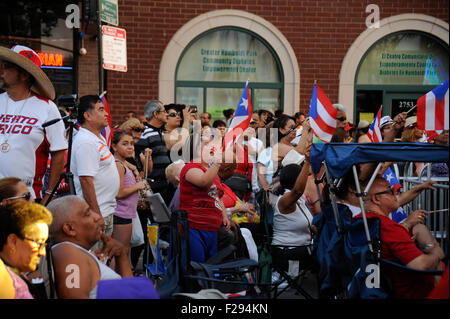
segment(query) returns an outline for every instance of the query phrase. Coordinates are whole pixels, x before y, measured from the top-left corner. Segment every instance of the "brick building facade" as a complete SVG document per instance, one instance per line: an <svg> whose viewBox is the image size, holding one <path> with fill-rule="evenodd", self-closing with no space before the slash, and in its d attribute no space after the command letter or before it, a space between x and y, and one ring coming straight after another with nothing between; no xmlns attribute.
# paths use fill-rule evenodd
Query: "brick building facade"
<svg viewBox="0 0 450 319"><path fill-rule="evenodd" d="M449 2L445 0L388 0L366 1L338 0L334 1L308 0L131 0L118 0L119 27L125 29L127 34L127 72L105 71L104 87L107 92L114 122L121 122L125 111L134 110L142 114L145 103L151 99L160 99L166 104L175 102L175 66L185 48L195 39L210 28L229 26L249 30L268 42L279 55L284 75L282 108L290 115L299 110L307 114L314 80L318 83L333 103L341 103L347 107L347 117L355 123L359 120L355 79L360 63L372 45L392 33L411 30L433 36L448 53L449 37ZM78 57L78 95L98 93L97 28L92 22L85 31L84 46L87 50L87 55ZM379 9L380 28L368 28L367 19L374 12L370 10L372 3ZM379 100L386 103L388 90L383 86ZM444 64L448 79L448 59Z"/></svg>

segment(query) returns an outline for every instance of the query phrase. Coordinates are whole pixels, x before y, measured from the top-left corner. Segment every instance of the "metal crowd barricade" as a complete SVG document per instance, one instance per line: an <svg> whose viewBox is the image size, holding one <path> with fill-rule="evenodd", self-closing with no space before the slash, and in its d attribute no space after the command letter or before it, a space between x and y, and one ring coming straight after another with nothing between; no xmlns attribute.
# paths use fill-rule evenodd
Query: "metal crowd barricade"
<svg viewBox="0 0 450 319"><path fill-rule="evenodd" d="M433 185L436 189L436 191L430 190L423 190L414 200L403 207L408 214L416 210L420 209L428 211L446 210L441 212L430 213L427 218L425 224L439 243L447 256L448 251L449 239L449 204L450 200L449 195L449 177L431 177L431 164L426 162L419 175L421 177L413 176L413 163L408 163L404 169L403 175L400 174L400 179L403 183L402 191L404 192L413 188L431 179L437 182Z"/></svg>

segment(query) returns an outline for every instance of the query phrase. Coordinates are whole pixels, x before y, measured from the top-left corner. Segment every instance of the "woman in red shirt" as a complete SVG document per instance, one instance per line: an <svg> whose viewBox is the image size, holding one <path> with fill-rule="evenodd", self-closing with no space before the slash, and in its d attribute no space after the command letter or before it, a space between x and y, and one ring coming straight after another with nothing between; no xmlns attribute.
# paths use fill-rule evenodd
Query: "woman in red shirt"
<svg viewBox="0 0 450 319"><path fill-rule="evenodd" d="M201 141L200 154L196 154L193 160L184 166L180 174L180 209L188 211L188 218L190 229L190 253L192 261L203 262L216 253L218 245L218 232L222 224L229 230L230 226L222 200L223 190L220 180L217 174L219 169L222 158L220 150L221 145L208 136L204 136Z"/></svg>

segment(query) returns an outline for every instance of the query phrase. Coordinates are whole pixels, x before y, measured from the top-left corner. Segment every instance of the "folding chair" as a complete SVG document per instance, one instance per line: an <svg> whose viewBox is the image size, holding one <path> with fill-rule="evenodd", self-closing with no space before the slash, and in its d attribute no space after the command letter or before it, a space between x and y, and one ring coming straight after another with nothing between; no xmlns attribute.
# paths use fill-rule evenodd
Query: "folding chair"
<svg viewBox="0 0 450 319"><path fill-rule="evenodd" d="M399 264L380 258L381 250L380 221L378 217L367 218L364 208L363 198L368 192L383 163L378 164L365 189L361 191L356 165L360 163L401 161L405 158L415 161L436 162L443 162L448 161L448 149L438 146L419 143L383 143L351 144L331 143L329 144L314 144L311 150L311 166L315 175L323 164L325 170L328 188L330 192L331 204L323 208L322 214L315 219L314 223L319 230L319 238L315 246L316 253L320 269L319 274L321 295L330 298L386 298L392 296L392 286L388 277L383 275L382 268L387 265L410 271L419 272ZM334 192L341 179L348 171L352 171L355 182L356 190L363 218L351 218L351 213L336 202ZM369 288L366 283L369 276L368 268L376 269L380 275L378 285ZM442 273L433 271L420 272L426 275L434 275Z"/></svg>
<svg viewBox="0 0 450 319"><path fill-rule="evenodd" d="M225 259L236 251L236 247L231 245L221 250L215 255L211 257L204 263L190 262L189 225L186 211L180 210L172 212L171 221L171 236L168 260L166 271L157 285L158 292L161 299L174 298L177 293L195 293L203 289L217 289L224 293L234 293L246 290L250 293L258 293L258 289L256 277L259 264L255 261L250 259L242 258L230 262L222 263Z"/></svg>
<svg viewBox="0 0 450 319"><path fill-rule="evenodd" d="M149 277L156 281L160 279L166 270L166 266L165 261L163 257L162 250L160 246L160 239L159 232L160 228L158 223L151 223L149 219L147 221L147 229L148 247L152 254L153 258L153 263L149 263L149 256L148 254L146 264L144 264L146 273L146 277ZM167 248L166 246L163 248Z"/></svg>
<svg viewBox="0 0 450 319"><path fill-rule="evenodd" d="M272 272L276 272L280 274L280 279L276 282L272 284L271 292L273 293L272 298L276 299L283 293L290 289L295 289L297 294L301 294L306 299L314 299L314 297L303 288L303 284L309 272L315 272L315 262L311 254L312 246L288 246L272 245ZM284 287L280 289L282 284L287 283ZM301 254L298 254L299 249L303 251Z"/></svg>
<svg viewBox="0 0 450 319"><path fill-rule="evenodd" d="M265 291L269 298L275 299L285 292L289 289L293 289L307 299L314 299L303 287L304 280L308 274L316 268L314 261L311 256L310 262L303 263L304 260L299 260L299 256L291 256L291 258L284 259L276 253L279 250L298 249L302 247L286 246L272 246L273 230L269 222L269 216L267 213L267 197L265 192L259 192L256 197L260 208L261 222L263 226L263 241L259 248L261 268L260 285ZM297 271L292 274L286 268L290 260L292 264L298 263ZM281 276L277 281L272 282L272 274L277 273ZM311 252L311 247L304 246L304 250Z"/></svg>

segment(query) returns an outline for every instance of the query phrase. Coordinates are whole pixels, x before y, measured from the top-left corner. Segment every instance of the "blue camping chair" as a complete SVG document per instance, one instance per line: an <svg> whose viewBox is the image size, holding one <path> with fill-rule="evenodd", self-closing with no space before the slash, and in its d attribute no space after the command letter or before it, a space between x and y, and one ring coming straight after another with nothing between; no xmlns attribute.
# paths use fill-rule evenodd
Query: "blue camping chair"
<svg viewBox="0 0 450 319"><path fill-rule="evenodd" d="M175 298L175 294L180 293L195 293L203 289L217 289L224 293L234 293L245 289L253 293L260 293L257 281L255 277L259 267L258 263L250 259L242 258L229 262L223 263L224 260L235 252L236 248L232 245L220 251L215 255L210 258L204 263L190 262L189 223L187 217L187 211L181 210L172 212L171 217L170 246L168 260L166 268L161 280L157 285L157 290L161 299L166 299Z"/></svg>
<svg viewBox="0 0 450 319"><path fill-rule="evenodd" d="M331 204L324 207L322 213L314 218L313 224L318 228L318 235L315 242L314 251L320 268L319 273L320 296L324 298L362 298L366 299L381 298L386 298L392 295L393 290L391 282L383 273L382 269L387 266L394 267L407 271L412 271L427 275L437 275L443 273L438 271L418 271L393 262L381 259L380 222L378 218L366 218L362 197L366 195L381 166L379 163L363 193L360 189L356 166L361 163L393 162L404 160L426 162L448 162L448 148L424 143L375 143L359 144L331 143L329 144L313 144L311 151L310 161L313 172L316 176L323 164L325 169L327 184L331 199ZM334 193L339 181L349 170L353 171L358 196L363 218L351 219L351 213L345 205L337 204ZM375 270L379 271L376 285L368 286L367 281Z"/></svg>

